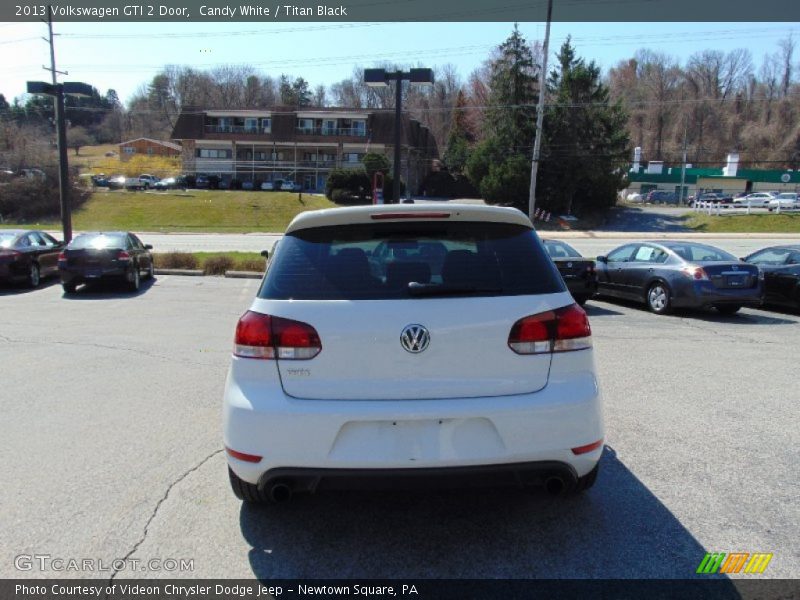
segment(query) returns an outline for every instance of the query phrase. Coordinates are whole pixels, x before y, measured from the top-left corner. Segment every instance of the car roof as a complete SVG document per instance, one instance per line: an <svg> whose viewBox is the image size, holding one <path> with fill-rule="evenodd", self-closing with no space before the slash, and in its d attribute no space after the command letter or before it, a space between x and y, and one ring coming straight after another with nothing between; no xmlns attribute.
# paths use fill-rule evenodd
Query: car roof
<svg viewBox="0 0 800 600"><path fill-rule="evenodd" d="M299 230L320 227L357 224L365 224L374 222L373 215L387 215L382 218L389 222L395 220L392 216L396 214L396 220L412 220L427 221L433 219L444 221L477 221L516 224L532 228L531 222L524 213L514 208L467 204L448 203L441 206L426 204L400 204L376 205L336 208L304 212L295 217L286 229L287 234Z"/></svg>
<svg viewBox="0 0 800 600"><path fill-rule="evenodd" d="M785 245L778 245L761 248L750 253L750 254L754 254L766 250L781 249L785 249L795 251L800 251L800 244L787 244Z"/></svg>

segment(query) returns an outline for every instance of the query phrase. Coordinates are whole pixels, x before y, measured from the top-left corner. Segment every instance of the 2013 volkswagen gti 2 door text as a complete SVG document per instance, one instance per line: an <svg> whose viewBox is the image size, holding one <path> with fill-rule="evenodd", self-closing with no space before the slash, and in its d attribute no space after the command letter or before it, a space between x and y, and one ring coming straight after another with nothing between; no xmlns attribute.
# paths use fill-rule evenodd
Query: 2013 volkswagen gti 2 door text
<svg viewBox="0 0 800 600"><path fill-rule="evenodd" d="M450 204L438 210L421 205L388 205L305 212L294 219L274 252L256 299L237 323L232 361L224 393L224 439L233 491L243 501L288 500L293 493L345 487L500 485L543 485L551 494L585 490L595 482L603 446L602 412L588 317L569 294L527 217L516 209Z"/></svg>

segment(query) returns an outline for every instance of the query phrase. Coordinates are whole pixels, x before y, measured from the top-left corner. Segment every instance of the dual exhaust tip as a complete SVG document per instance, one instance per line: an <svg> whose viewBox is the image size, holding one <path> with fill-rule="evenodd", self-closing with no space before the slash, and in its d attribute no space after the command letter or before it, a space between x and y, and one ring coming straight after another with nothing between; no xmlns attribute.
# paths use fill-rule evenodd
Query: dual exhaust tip
<svg viewBox="0 0 800 600"><path fill-rule="evenodd" d="M268 486L267 493L270 501L275 504L285 504L291 501L294 491L293 487L290 481L286 480L277 480ZM547 477L544 481L544 488L547 494L554 496L561 496L566 492L569 486L567 482L564 478L558 475L553 475Z"/></svg>

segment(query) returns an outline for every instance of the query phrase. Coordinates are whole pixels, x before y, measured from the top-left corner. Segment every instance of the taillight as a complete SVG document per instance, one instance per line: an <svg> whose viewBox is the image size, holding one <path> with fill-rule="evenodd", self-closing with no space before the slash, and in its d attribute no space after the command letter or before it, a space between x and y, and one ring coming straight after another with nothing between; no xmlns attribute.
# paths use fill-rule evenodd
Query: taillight
<svg viewBox="0 0 800 600"><path fill-rule="evenodd" d="M19 251L4 249L6 250L0 250L0 258L9 258L13 261L16 261L21 255Z"/></svg>
<svg viewBox="0 0 800 600"><path fill-rule="evenodd" d="M120 250L117 255L117 260L130 260L131 256L128 252L124 250Z"/></svg>
<svg viewBox="0 0 800 600"><path fill-rule="evenodd" d="M594 263L590 263L586 268L587 273L592 274L594 274L596 271L596 267Z"/></svg>
<svg viewBox="0 0 800 600"><path fill-rule="evenodd" d="M684 275L698 281L703 280L709 280L708 275L702 267L685 267L681 271Z"/></svg>
<svg viewBox="0 0 800 600"><path fill-rule="evenodd" d="M240 318L236 329L234 349L234 355L245 358L299 360L309 360L321 352L321 342L317 332L311 325L297 321L248 311Z"/></svg>
<svg viewBox="0 0 800 600"><path fill-rule="evenodd" d="M592 348L591 331L588 318L584 310L576 304L522 318L513 325L508 340L509 347L517 354L534 354L571 351Z"/></svg>

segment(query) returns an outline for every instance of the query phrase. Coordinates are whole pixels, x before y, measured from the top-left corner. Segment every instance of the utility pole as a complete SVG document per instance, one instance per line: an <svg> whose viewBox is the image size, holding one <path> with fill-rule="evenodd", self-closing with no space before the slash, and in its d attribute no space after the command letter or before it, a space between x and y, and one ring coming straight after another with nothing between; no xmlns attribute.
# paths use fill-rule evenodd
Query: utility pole
<svg viewBox="0 0 800 600"><path fill-rule="evenodd" d="M58 85L57 77L59 73L65 75L69 73L57 71L55 58L54 39L52 24L52 6L48 4L48 15L47 22L49 35L47 41L50 47L51 69L43 68L51 72L54 95L55 118L57 133L57 145L59 160L59 184L60 206L64 243L69 243L72 238L71 210L69 194L69 180L65 117L64 112L64 95L62 87Z"/></svg>
<svg viewBox="0 0 800 600"><path fill-rule="evenodd" d="M395 102L394 146L393 183L393 203L401 203L401 182L400 178L401 174L401 141L402 119L402 92L403 72L399 70L393 74L395 81L395 91L396 95Z"/></svg>
<svg viewBox="0 0 800 600"><path fill-rule="evenodd" d="M679 203L683 205L685 198L684 193L685 177L686 173L687 153L687 142L688 120L685 123L683 140L682 157L682 161L681 178L679 196Z"/></svg>
<svg viewBox="0 0 800 600"><path fill-rule="evenodd" d="M537 178L542 134L546 87L547 67L549 48L550 29L552 13L553 0L548 0L547 15L543 52L542 68L540 73L539 92L535 137L531 167L531 178L529 196L529 218L533 221L535 212L536 192L536 182Z"/></svg>

